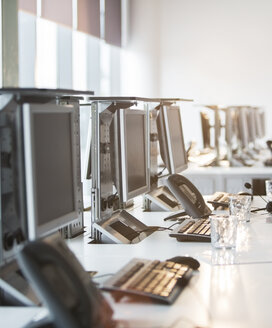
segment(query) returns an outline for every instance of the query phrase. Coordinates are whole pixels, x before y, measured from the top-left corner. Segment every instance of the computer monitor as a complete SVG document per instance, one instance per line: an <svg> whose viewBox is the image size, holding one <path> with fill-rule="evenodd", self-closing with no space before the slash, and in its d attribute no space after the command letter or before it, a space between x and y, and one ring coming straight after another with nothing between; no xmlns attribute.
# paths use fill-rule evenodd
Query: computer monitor
<svg viewBox="0 0 272 328"><path fill-rule="evenodd" d="M210 122L208 114L203 112L200 112L201 124L202 129L203 147L206 148L211 148L210 128Z"/></svg>
<svg viewBox="0 0 272 328"><path fill-rule="evenodd" d="M234 108L228 107L230 108L226 108L225 113L225 139L228 145L231 147L233 146L233 140L236 136L237 132L237 121L236 117L237 117L236 113L236 109Z"/></svg>
<svg viewBox="0 0 272 328"><path fill-rule="evenodd" d="M256 141L257 135L256 127L255 116L254 114L255 110L254 108L248 108L247 113L247 120L248 132L248 136L249 142L254 143Z"/></svg>
<svg viewBox="0 0 272 328"><path fill-rule="evenodd" d="M187 168L187 154L186 154L183 136L183 132L180 113L180 108L177 106L163 106L159 108L159 113L157 119L157 125L161 157L167 169L170 174L179 173Z"/></svg>
<svg viewBox="0 0 272 328"><path fill-rule="evenodd" d="M255 119L256 133L257 137L260 138L264 138L265 136L265 112L263 110L256 108L254 112Z"/></svg>
<svg viewBox="0 0 272 328"><path fill-rule="evenodd" d="M261 138L264 138L266 134L266 123L265 112L262 110L260 110L259 117L260 115L261 127Z"/></svg>
<svg viewBox="0 0 272 328"><path fill-rule="evenodd" d="M78 217L77 188L77 171L78 169L76 161L76 137L74 129L74 110L73 106L63 106L52 104L24 104L22 109L23 111L23 121L25 160L26 190L28 232L30 240L42 237L66 225Z"/></svg>
<svg viewBox="0 0 272 328"><path fill-rule="evenodd" d="M115 159L115 180L118 192L122 202L126 202L135 197L148 191L150 187L150 180L148 148L147 121L147 115L144 110L128 109L120 109L116 114L115 125L117 152L117 157Z"/></svg>
<svg viewBox="0 0 272 328"><path fill-rule="evenodd" d="M238 135L241 145L242 148L247 148L249 143L248 129L247 112L247 108L246 108L243 107L238 109L237 116Z"/></svg>

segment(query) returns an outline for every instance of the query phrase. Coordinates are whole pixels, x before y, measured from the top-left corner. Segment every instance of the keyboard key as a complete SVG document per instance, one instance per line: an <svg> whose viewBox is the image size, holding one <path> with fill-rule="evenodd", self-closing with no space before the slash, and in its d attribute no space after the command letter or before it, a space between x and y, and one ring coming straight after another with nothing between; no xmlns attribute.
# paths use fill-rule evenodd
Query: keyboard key
<svg viewBox="0 0 272 328"><path fill-rule="evenodd" d="M194 225L194 222L190 221L189 222L182 227L181 227L179 232L181 233L185 233L186 231L187 230L192 226Z"/></svg>

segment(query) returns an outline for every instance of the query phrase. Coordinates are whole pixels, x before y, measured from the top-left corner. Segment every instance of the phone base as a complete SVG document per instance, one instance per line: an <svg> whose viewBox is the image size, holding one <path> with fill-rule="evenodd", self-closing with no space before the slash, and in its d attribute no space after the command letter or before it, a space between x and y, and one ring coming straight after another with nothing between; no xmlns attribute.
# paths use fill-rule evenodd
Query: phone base
<svg viewBox="0 0 272 328"><path fill-rule="evenodd" d="M154 232L154 229L144 224L129 213L124 210L114 212L110 218L102 220L93 224L93 227L99 231L103 235L108 238L109 242L113 243L124 244L132 244L137 243L141 241Z"/></svg>

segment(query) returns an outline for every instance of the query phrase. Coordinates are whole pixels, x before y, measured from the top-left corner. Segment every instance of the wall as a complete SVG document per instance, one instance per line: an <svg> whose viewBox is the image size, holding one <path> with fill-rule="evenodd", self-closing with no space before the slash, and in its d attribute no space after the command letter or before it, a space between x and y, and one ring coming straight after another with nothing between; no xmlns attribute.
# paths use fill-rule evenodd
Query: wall
<svg viewBox="0 0 272 328"><path fill-rule="evenodd" d="M172 0L160 0L160 15L161 19L160 36L160 91L163 96L180 96L193 98L196 104L245 104L262 106L266 109L267 117L267 135L272 136L272 130L269 125L272 117L271 111L272 105L271 89L272 83L272 41L271 37L272 23L272 2L268 0ZM199 115L195 106L186 105L183 116L185 135L187 139L198 138L196 130L199 126Z"/></svg>
<svg viewBox="0 0 272 328"><path fill-rule="evenodd" d="M160 73L159 69L160 59L159 43L160 37L160 25L158 21L160 4L158 0L130 0L128 8L129 16L128 31L127 41L123 50L121 64L122 62L121 73L121 91L123 95L130 95L146 97L158 97L160 93Z"/></svg>
<svg viewBox="0 0 272 328"><path fill-rule="evenodd" d="M200 104L245 105L263 106L266 111L267 121L267 137L271 137L272 133L269 124L272 118L272 98L270 94L272 83L272 41L271 37L272 23L272 2L267 0L135 0L130 0L131 31L125 60L122 65L125 72L122 76L122 93L127 94L136 93L137 95L194 98L194 103L181 103L185 138L186 142L193 139L202 145L199 114Z"/></svg>

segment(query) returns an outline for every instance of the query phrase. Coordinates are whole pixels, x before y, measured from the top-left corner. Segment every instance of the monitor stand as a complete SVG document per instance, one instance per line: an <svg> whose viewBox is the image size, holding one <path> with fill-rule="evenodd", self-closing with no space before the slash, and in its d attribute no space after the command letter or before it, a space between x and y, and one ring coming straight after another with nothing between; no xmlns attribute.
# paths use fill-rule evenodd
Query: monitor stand
<svg viewBox="0 0 272 328"><path fill-rule="evenodd" d="M163 186L161 186L157 188L146 194L145 193L145 198L152 202L156 205L161 209L165 211L175 211L173 212L179 211L183 209L181 205L177 200L175 197L168 188L169 187Z"/></svg>
<svg viewBox="0 0 272 328"><path fill-rule="evenodd" d="M137 243L141 241L154 232L156 227L150 227L144 224L129 213L124 210L115 211L111 217L94 223L93 226L96 229L102 234L102 243L132 244Z"/></svg>

